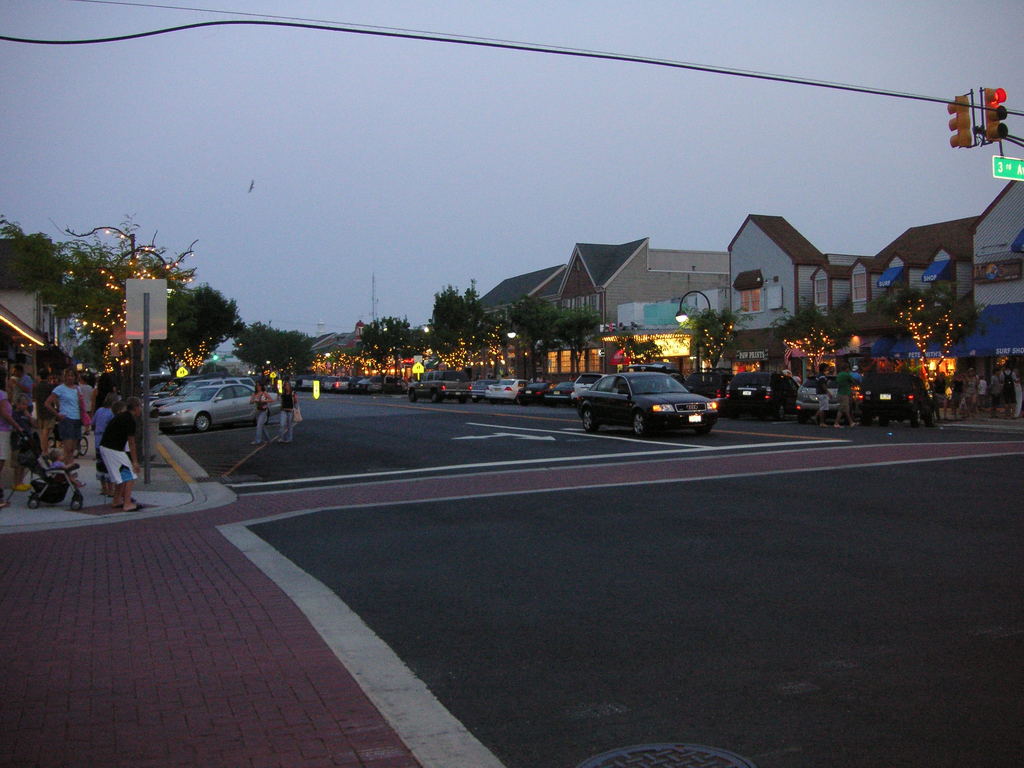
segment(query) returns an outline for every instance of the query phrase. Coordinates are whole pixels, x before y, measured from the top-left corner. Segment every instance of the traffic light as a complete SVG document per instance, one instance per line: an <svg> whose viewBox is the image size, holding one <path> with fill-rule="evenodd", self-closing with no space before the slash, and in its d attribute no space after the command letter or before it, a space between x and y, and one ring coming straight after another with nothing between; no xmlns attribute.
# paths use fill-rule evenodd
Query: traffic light
<svg viewBox="0 0 1024 768"><path fill-rule="evenodd" d="M955 96L955 103L947 103L947 112L954 116L948 121L949 129L955 133L950 138L950 145L954 148L968 148L973 146L974 141L972 133L970 106L968 95Z"/></svg>
<svg viewBox="0 0 1024 768"><path fill-rule="evenodd" d="M1007 117L1007 110L1002 104L1007 98L1005 90L1001 88L985 88L983 92L984 98L985 132L986 139L990 141L998 141L1008 136L1008 127L1001 122Z"/></svg>

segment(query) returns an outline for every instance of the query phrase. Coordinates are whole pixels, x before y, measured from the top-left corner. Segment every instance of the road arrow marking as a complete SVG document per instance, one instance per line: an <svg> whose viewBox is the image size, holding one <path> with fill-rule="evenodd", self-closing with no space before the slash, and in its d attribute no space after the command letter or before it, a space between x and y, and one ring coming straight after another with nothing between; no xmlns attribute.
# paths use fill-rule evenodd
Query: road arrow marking
<svg viewBox="0 0 1024 768"><path fill-rule="evenodd" d="M488 435L476 436L464 436L451 438L454 440L479 440L495 438L507 437L526 440L555 441L555 437L550 435L546 436L541 436L527 435L516 433L501 432Z"/></svg>

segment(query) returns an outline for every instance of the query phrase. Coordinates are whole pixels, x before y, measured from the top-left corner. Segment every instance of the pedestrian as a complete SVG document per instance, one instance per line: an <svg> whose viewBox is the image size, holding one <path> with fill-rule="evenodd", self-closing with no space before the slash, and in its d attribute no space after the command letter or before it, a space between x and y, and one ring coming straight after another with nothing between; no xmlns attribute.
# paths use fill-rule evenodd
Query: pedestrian
<svg viewBox="0 0 1024 768"><path fill-rule="evenodd" d="M255 389L250 399L250 403L256 406L256 436L252 443L254 445L258 445L270 441L270 436L266 426L268 420L270 404L274 401L275 397L270 393L266 389L262 382L256 382Z"/></svg>
<svg viewBox="0 0 1024 768"><path fill-rule="evenodd" d="M118 414L125 410L125 401L118 400L116 393L108 392L104 401L96 411L93 422L93 428L95 436L96 452L96 476L103 496L113 497L115 484L105 466L100 449L100 445L106 429L112 419Z"/></svg>
<svg viewBox="0 0 1024 768"><path fill-rule="evenodd" d="M142 404L139 398L131 397L125 403L125 410L113 417L106 426L100 446L100 450L106 470L115 484L111 507L126 512L134 511L142 507L132 497L132 490L139 471L138 456L136 441L137 421L141 416Z"/></svg>
<svg viewBox="0 0 1024 768"><path fill-rule="evenodd" d="M1014 418L1021 418L1022 408L1022 395L1024 395L1022 391L1022 383L1020 369L1015 367L1012 372L1015 396L1015 402L1012 414Z"/></svg>
<svg viewBox="0 0 1024 768"><path fill-rule="evenodd" d="M938 418L942 420L946 405L946 393L947 383L945 373L940 369L936 374L932 384L935 397L935 407L938 414Z"/></svg>
<svg viewBox="0 0 1024 768"><path fill-rule="evenodd" d="M18 452L21 434L27 437L36 444L34 448L38 449L38 438L33 431L35 426L31 412L31 402L28 396L23 393L19 393L14 400L13 418L21 430L20 434L13 431L10 436L11 440L11 451L13 475L13 490L18 492L31 490L31 486L23 481L26 469L18 460Z"/></svg>
<svg viewBox="0 0 1024 768"><path fill-rule="evenodd" d="M89 372L82 372L79 376L79 387L86 410L90 417L94 414L96 409L95 396L95 386L96 380L94 375Z"/></svg>
<svg viewBox="0 0 1024 768"><path fill-rule="evenodd" d="M991 408L990 414L993 419L998 416L997 412L1002 402L1003 382L1003 378L1001 369L997 367L990 380L989 393L991 401Z"/></svg>
<svg viewBox="0 0 1024 768"><path fill-rule="evenodd" d="M978 376L978 410L979 412L988 408L989 406L988 386L989 386L987 379L983 376Z"/></svg>
<svg viewBox="0 0 1024 768"><path fill-rule="evenodd" d="M34 384L32 376L25 371L25 366L21 363L15 363L11 370L10 384L9 391L14 392L11 401L15 402L19 393L27 395L31 402Z"/></svg>
<svg viewBox="0 0 1024 768"><path fill-rule="evenodd" d="M71 367L64 370L63 383L55 387L46 401L46 407L54 414L57 421L57 432L62 448L64 465L71 465L82 435L83 419L86 414L81 394L78 388L76 372Z"/></svg>
<svg viewBox="0 0 1024 768"><path fill-rule="evenodd" d="M818 403L818 410L816 416L816 422L819 427L825 427L829 406L829 396L827 375L828 366L822 362L819 366L818 376L815 381L816 392Z"/></svg>
<svg viewBox="0 0 1024 768"><path fill-rule="evenodd" d="M298 409L298 395L292 390L291 382L286 380L283 384L280 397L281 405L279 443L292 443L295 411Z"/></svg>
<svg viewBox="0 0 1024 768"><path fill-rule="evenodd" d="M93 412L99 409L106 401L108 393L115 393L115 399L120 400L120 395L117 385L117 381L113 373L105 371L98 377L93 395L93 399L91 406Z"/></svg>
<svg viewBox="0 0 1024 768"><path fill-rule="evenodd" d="M837 389L839 405L834 424L835 428L841 428L841 419L845 416L848 426L851 427L855 426L851 410L852 392L855 381L848 365L843 362L841 369L836 378Z"/></svg>
<svg viewBox="0 0 1024 768"><path fill-rule="evenodd" d="M45 367L41 367L38 372L39 378L34 387L33 393L34 407L34 413L36 420L36 427L41 446L45 446L53 428L54 422L53 416L45 404L55 385L52 380L53 372Z"/></svg>
<svg viewBox="0 0 1024 768"><path fill-rule="evenodd" d="M1002 391L1003 395L1004 415L1005 418L1012 418L1016 410L1016 389L1014 377L1014 372L1011 367L1009 361L1007 361L1002 372L1003 386Z"/></svg>
<svg viewBox="0 0 1024 768"><path fill-rule="evenodd" d="M974 368L969 368L964 378L964 394L963 401L961 405L961 411L965 418L970 418L976 415L977 408L978 386L978 379Z"/></svg>
<svg viewBox="0 0 1024 768"><path fill-rule="evenodd" d="M10 400L8 400L6 391L0 389L0 478L6 461L10 458L12 437L15 432L19 433L23 431L15 419L13 413ZM0 482L0 509L9 506L9 501L3 499L2 484ZM6 380L6 370L2 370L1 377Z"/></svg>

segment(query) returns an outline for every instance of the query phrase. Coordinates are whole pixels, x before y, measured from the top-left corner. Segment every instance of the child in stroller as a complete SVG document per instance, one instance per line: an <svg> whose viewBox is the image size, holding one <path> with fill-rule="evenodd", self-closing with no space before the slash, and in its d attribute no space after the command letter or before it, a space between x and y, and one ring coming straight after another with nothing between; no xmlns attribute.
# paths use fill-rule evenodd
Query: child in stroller
<svg viewBox="0 0 1024 768"><path fill-rule="evenodd" d="M19 439L18 450L18 463L29 469L33 476L30 484L32 488L27 504L30 509L38 508L40 503L51 504L61 503L65 498L69 489L73 491L69 509L78 510L82 508L84 500L76 474L79 464L66 466L56 458L56 451L52 452L51 457L44 456L38 447L38 441L24 435Z"/></svg>

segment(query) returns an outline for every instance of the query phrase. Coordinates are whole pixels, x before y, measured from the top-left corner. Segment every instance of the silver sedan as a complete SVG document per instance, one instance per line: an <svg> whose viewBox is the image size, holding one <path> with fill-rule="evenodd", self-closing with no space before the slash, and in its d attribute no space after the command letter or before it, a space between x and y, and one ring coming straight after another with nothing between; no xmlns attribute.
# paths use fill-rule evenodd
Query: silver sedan
<svg viewBox="0 0 1024 768"><path fill-rule="evenodd" d="M199 432L205 432L215 425L238 423L254 424L256 416L255 406L249 401L254 389L242 384L228 384L220 386L200 387L187 394L183 399L161 407L158 414L160 430L189 429ZM276 398L270 405L270 416L280 412L280 401Z"/></svg>

